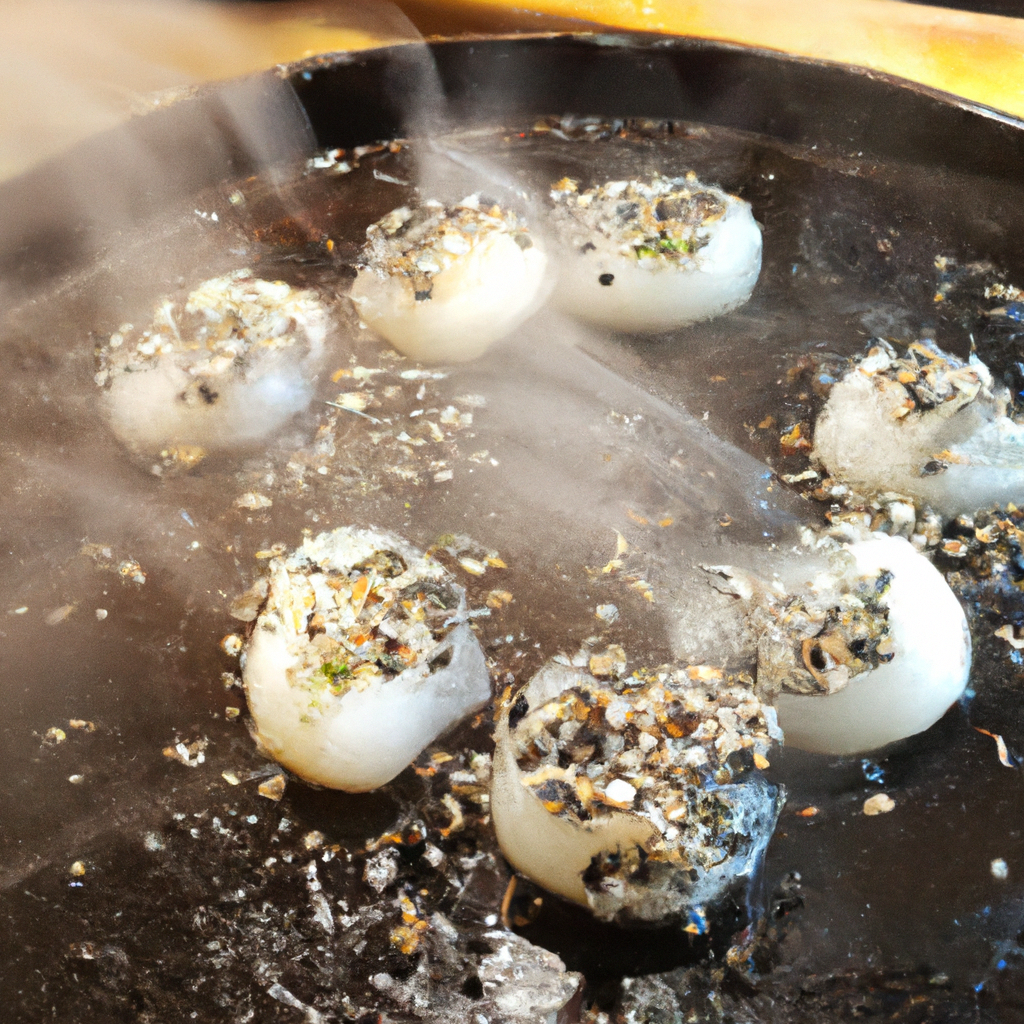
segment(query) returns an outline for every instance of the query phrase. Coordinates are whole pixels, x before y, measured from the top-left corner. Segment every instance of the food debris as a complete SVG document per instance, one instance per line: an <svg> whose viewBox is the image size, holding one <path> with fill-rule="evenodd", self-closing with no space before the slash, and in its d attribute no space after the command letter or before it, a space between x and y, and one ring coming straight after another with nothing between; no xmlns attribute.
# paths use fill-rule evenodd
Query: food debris
<svg viewBox="0 0 1024 1024"><path fill-rule="evenodd" d="M883 793L878 793L865 800L863 807L863 813L868 816L875 816L891 812L895 808L896 804L894 800L888 795Z"/></svg>
<svg viewBox="0 0 1024 1024"><path fill-rule="evenodd" d="M265 798L276 802L281 800L284 794L286 787L286 780L284 774L277 774L271 778L260 783L258 787L258 791L259 795Z"/></svg>
<svg viewBox="0 0 1024 1024"><path fill-rule="evenodd" d="M228 655L232 657L236 657L241 653L244 643L242 637L236 634L228 634L221 640L220 645L221 649Z"/></svg>
<svg viewBox="0 0 1024 1024"><path fill-rule="evenodd" d="M68 603L50 611L45 615L44 619L45 625L53 626L61 623L67 619L75 610L77 606L73 603Z"/></svg>
<svg viewBox="0 0 1024 1024"><path fill-rule="evenodd" d="M118 573L124 578L140 585L146 583L147 575L143 570L140 564L135 559L127 559L120 562L117 567Z"/></svg>
<svg viewBox="0 0 1024 1024"><path fill-rule="evenodd" d="M250 510L257 510L271 507L273 503L272 499L264 495L257 492L250 491L244 493L235 499L233 504L239 508Z"/></svg>
<svg viewBox="0 0 1024 1024"><path fill-rule="evenodd" d="M990 866L991 875L996 879L1000 881L1005 881L1008 877L1009 872L1006 860L1002 858L996 858L991 861Z"/></svg>
<svg viewBox="0 0 1024 1024"><path fill-rule="evenodd" d="M1018 638L1015 634L1014 626L1010 624L1006 624L995 630L994 635L1008 642L1014 650L1020 650L1024 649L1024 638Z"/></svg>
<svg viewBox="0 0 1024 1024"><path fill-rule="evenodd" d="M398 873L399 855L397 851L392 848L386 848L366 860L363 876L364 880L369 885L379 894L395 882Z"/></svg>
<svg viewBox="0 0 1024 1024"><path fill-rule="evenodd" d="M203 737L189 743L182 741L176 741L174 745L164 748L162 752L167 759L175 760L188 767L195 768L204 763L206 759L205 751L209 743L208 738Z"/></svg>
<svg viewBox="0 0 1024 1024"><path fill-rule="evenodd" d="M616 605L610 603L598 605L595 610L595 616L602 621L610 625L617 621L619 617L619 611Z"/></svg>
<svg viewBox="0 0 1024 1024"><path fill-rule="evenodd" d="M85 875L87 869L85 864L82 860L77 860L71 864L69 868L69 873L75 877L81 877Z"/></svg>
<svg viewBox="0 0 1024 1024"><path fill-rule="evenodd" d="M1000 763L1005 767L1010 768L1014 768L1018 767L1018 763L1010 754L1006 744L1002 736L979 727L974 727L976 731L993 739L996 743L997 753Z"/></svg>

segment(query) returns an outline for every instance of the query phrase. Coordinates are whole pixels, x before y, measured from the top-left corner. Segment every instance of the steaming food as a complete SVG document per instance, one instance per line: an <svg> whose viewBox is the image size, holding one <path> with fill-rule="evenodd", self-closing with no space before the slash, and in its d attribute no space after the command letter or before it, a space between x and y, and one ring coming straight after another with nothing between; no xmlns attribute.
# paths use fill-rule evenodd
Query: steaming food
<svg viewBox="0 0 1024 1024"><path fill-rule="evenodd" d="M257 279L248 268L204 282L181 303L167 298L157 305L151 324L140 331L126 323L97 350L100 367L95 380L104 388L103 406L113 431L127 447L149 456L167 448L192 449L199 453L250 443L266 437L309 404L328 329L328 312L314 291L294 289L284 282Z"/></svg>
<svg viewBox="0 0 1024 1024"><path fill-rule="evenodd" d="M928 729L964 692L971 664L971 640L964 612L939 571L905 539L872 534L833 553L829 567L809 582L788 592L779 582L757 594L752 619L759 634L757 653L757 683L760 699L774 703L787 745L830 754L851 754L869 751Z"/></svg>
<svg viewBox="0 0 1024 1024"><path fill-rule="evenodd" d="M360 317L404 355L425 362L462 362L478 358L490 345L508 335L538 307L548 261L520 216L472 195L453 207L429 200L416 208L400 207L369 227L351 297Z"/></svg>
<svg viewBox="0 0 1024 1024"><path fill-rule="evenodd" d="M322 785L354 792L378 788L403 770L430 741L490 698L489 677L481 649L468 624L464 591L452 581L442 566L392 533L345 528L308 539L291 555L271 560L268 574L233 609L238 617L255 622L243 652L243 680L257 738L270 756L302 778Z"/></svg>
<svg viewBox="0 0 1024 1024"><path fill-rule="evenodd" d="M987 367L975 356L965 363L930 344L912 343L901 358L889 343L880 340L833 389L815 428L812 457L835 477L870 495L888 491L912 497L949 517L1024 498L1024 427L1008 418L1009 392L995 383Z"/></svg>
<svg viewBox="0 0 1024 1024"><path fill-rule="evenodd" d="M748 203L717 188L701 184L693 173L677 178L656 177L651 181L613 181L581 192L576 181L566 178L554 184L550 193L555 205L552 224L565 250L554 301L572 315L604 327L624 331L662 331L709 318L738 307L749 299L761 269L762 236Z"/></svg>
<svg viewBox="0 0 1024 1024"><path fill-rule="evenodd" d="M756 698L749 677L728 677L714 667L668 668L636 674L623 682L600 681L584 671L549 662L502 710L497 723L491 799L494 826L504 855L517 868L550 891L591 909L598 918L623 922L657 922L684 918L703 931L705 909L751 879L774 829L785 795L766 781L754 765L767 766L766 754L778 735L774 712Z"/></svg>

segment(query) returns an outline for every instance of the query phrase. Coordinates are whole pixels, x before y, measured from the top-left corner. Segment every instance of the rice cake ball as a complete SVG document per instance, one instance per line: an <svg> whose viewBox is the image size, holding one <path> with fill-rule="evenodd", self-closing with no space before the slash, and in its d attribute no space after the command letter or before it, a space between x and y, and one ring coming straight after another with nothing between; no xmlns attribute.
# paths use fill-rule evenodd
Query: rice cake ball
<svg viewBox="0 0 1024 1024"><path fill-rule="evenodd" d="M666 331L719 315L742 305L750 296L760 273L762 248L761 231L747 202L697 180L694 174L673 178L655 176L651 181L619 180L581 191L578 182L565 177L550 190L554 208L550 227L562 246L554 302L562 310L589 323L617 331L644 332Z"/></svg>
<svg viewBox="0 0 1024 1024"><path fill-rule="evenodd" d="M405 356L423 362L463 362L475 359L497 341L509 335L541 304L548 260L520 215L472 195L452 207L433 201L394 210L367 229L367 238L350 296L361 319Z"/></svg>
<svg viewBox="0 0 1024 1024"><path fill-rule="evenodd" d="M489 676L481 648L468 623L465 593L439 564L396 535L381 531L344 528L307 539L293 554L271 560L268 574L233 608L236 616L254 622L242 654L243 682L257 738L268 755L305 780L354 793L374 789L393 779L437 736L490 699Z"/></svg>

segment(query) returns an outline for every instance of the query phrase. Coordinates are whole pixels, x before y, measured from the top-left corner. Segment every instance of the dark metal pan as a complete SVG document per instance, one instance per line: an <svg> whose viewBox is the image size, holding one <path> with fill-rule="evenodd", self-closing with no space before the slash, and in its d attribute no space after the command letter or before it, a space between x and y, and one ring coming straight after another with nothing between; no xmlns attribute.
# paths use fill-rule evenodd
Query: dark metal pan
<svg viewBox="0 0 1024 1024"><path fill-rule="evenodd" d="M1013 322L987 316L986 285L1024 280L1024 125L1001 114L874 73L707 42L649 36L560 36L451 42L325 57L203 92L94 140L0 188L0 327L3 481L0 496L4 591L0 636L4 716L0 754L1 995L8 1020L430 1020L453 1017L517 1020L481 979L511 875L493 840L470 754L491 749L486 714L444 737L389 787L356 797L289 782L279 804L257 792L274 770L254 749L220 638L234 628L226 607L257 573L260 550L351 521L396 529L425 546L444 533L466 533L509 563L503 575L464 580L477 607L498 587L516 600L479 623L498 686L593 632L592 605L607 598L622 606L616 640L654 662L672 657L671 598L680 551L782 541L823 514L771 477L790 468L764 417L812 418L818 399L805 370L824 352L838 364L878 333L906 341L926 335L964 355L971 342L1016 393L1024 383ZM305 161L320 149L360 147L430 131L454 178L542 190L552 175L684 164L750 199L765 234L765 270L751 303L728 317L670 336L595 336L541 316L514 347L395 394L389 415L411 417L416 404L484 394L472 431L444 443L456 477L396 483L362 420L312 408L266 447L209 459L191 473L161 476L117 444L98 411L92 348L124 322L148 316L157 299L239 266L321 290L342 324L337 367L383 359L378 343L360 337L344 296L365 226L408 196L417 145L365 151L348 176L311 172ZM757 882L705 939L672 930L620 932L520 882L505 908L508 923L585 975L580 1006L639 1019L847 1020L869 1012L900 1020L1008 1020L1021 1000L1022 784L978 726L1024 749L1023 670L993 629L1024 617L1018 590L974 593L970 609L977 653L973 703L955 708L932 730L863 762L783 752L771 768L791 797ZM627 532L662 604L588 574L614 551L614 528ZM402 895L413 901L427 937L407 952L396 938ZM363 879L366 861L394 849L397 877L379 893ZM765 921L754 963L727 959L744 927ZM880 786L897 797L895 813L867 819L859 808ZM271 508L246 508L234 499L256 489L273 496ZM466 809L461 830L440 798L455 792ZM317 399L330 399L340 386L323 375Z"/></svg>

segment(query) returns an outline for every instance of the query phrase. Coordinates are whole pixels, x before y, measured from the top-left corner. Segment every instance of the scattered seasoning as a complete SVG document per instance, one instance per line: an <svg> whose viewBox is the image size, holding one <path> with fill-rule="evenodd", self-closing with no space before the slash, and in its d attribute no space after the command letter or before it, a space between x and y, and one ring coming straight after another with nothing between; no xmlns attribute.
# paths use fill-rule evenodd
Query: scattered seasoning
<svg viewBox="0 0 1024 1024"><path fill-rule="evenodd" d="M236 507L249 510L257 510L271 507L273 503L272 499L260 493L251 491L243 494L236 498L233 503Z"/></svg>
<svg viewBox="0 0 1024 1024"><path fill-rule="evenodd" d="M1019 650L1024 649L1024 638L1018 638L1015 634L1014 626L1010 624L1006 624L995 630L994 635L999 638L1004 639L1015 650Z"/></svg>
<svg viewBox="0 0 1024 1024"><path fill-rule="evenodd" d="M284 774L278 774L270 778L259 784L258 789L259 795L265 798L276 802L281 800L284 794L286 787L286 780Z"/></svg>
<svg viewBox="0 0 1024 1024"><path fill-rule="evenodd" d="M238 634L228 634L221 640L220 645L221 649L228 655L232 657L236 657L241 653L243 645L243 640Z"/></svg>
<svg viewBox="0 0 1024 1024"><path fill-rule="evenodd" d="M694 174L669 179L658 175L650 181L613 181L581 191L577 180L564 178L553 184L550 193L555 205L553 220L577 248L595 248L591 239L595 232L612 241L621 255L634 256L641 266L674 265L686 266L696 264L695 256L708 240L706 232L709 226L723 217L726 209L721 193L700 186ZM601 286L612 286L614 274L602 273L598 279Z"/></svg>
<svg viewBox="0 0 1024 1024"><path fill-rule="evenodd" d="M867 816L875 816L891 812L896 806L895 802L889 795L882 793L878 793L866 799L863 805L863 813Z"/></svg>
<svg viewBox="0 0 1024 1024"><path fill-rule="evenodd" d="M49 626L57 625L63 622L75 611L76 605L73 603L69 603L52 610L45 615L44 622Z"/></svg>
<svg viewBox="0 0 1024 1024"><path fill-rule="evenodd" d="M205 751L210 741L205 736L190 743L179 740L174 745L164 748L162 752L166 758L177 761L190 768L196 768L205 762Z"/></svg>
<svg viewBox="0 0 1024 1024"><path fill-rule="evenodd" d="M69 868L69 873L75 877L81 877L85 875L87 869L85 863L80 860L76 860Z"/></svg>
<svg viewBox="0 0 1024 1024"><path fill-rule="evenodd" d="M1016 760L1010 755L1006 744L1002 736L979 727L974 727L976 731L993 739L996 743L997 753L1000 763L1005 767L1010 768L1014 768L1018 767Z"/></svg>
<svg viewBox="0 0 1024 1024"><path fill-rule="evenodd" d="M887 570L861 577L846 566L844 556L837 555L833 573L819 575L803 592L794 595L764 586L751 578L728 577L733 581L731 593L759 594L760 598L750 618L758 634L758 689L772 701L780 691L802 694L832 694L843 688L853 679L893 659L895 652L889 626L889 609L883 600L893 577ZM713 567L728 574L735 572L728 567Z"/></svg>
<svg viewBox="0 0 1024 1024"><path fill-rule="evenodd" d="M505 209L474 194L451 206L430 199L415 208L404 206L390 212L367 229L367 242L359 257L360 269L373 271L385 277L400 276L409 280L417 302L426 302L432 299L433 279L454 264L456 260L497 236L510 236L522 250L532 248L533 242L526 222L513 211Z"/></svg>
<svg viewBox="0 0 1024 1024"><path fill-rule="evenodd" d="M186 363L193 382L182 401L210 405L217 401L217 381L229 372L252 362L259 351L319 345L327 331L327 311L313 292L297 290L280 281L272 282L255 278L250 269L243 269L203 282L181 303L165 298L156 307L151 324L139 332L131 323L122 325L98 350L97 384L107 386L120 375L154 367L163 357Z"/></svg>

